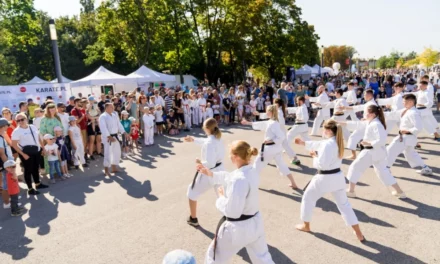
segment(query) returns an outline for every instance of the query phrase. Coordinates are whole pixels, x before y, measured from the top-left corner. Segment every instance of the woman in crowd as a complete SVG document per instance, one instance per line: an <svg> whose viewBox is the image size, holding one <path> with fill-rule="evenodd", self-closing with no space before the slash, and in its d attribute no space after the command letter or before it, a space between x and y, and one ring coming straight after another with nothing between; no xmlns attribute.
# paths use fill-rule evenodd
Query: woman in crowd
<svg viewBox="0 0 440 264"><path fill-rule="evenodd" d="M180 129L183 129L184 131L188 131L190 130L185 127L185 118L183 106L182 92L178 92L177 94L176 92L176 96L173 102L173 108L176 114L178 121L178 123L180 119Z"/></svg>
<svg viewBox="0 0 440 264"><path fill-rule="evenodd" d="M216 205L217 208L223 216L220 221L216 231L216 234L208 249L206 256L205 263L229 263L234 255L244 247L246 248L252 263L270 264L274 263L270 254L265 237L264 226L262 216L259 212L259 189L260 178L259 171L255 170L251 163L252 156L256 156L258 152L257 148L252 148L249 144L243 141L234 141L230 148L230 158L236 169L232 172L221 171L213 172L204 164L199 164L197 167L198 171L215 182L225 182L225 188L221 187L218 188L219 197L217 198Z"/></svg>
<svg viewBox="0 0 440 264"><path fill-rule="evenodd" d="M91 160L95 160L94 156L93 156L95 148L96 143L96 151L98 155L103 156L102 152L101 137L101 132L99 126L99 117L101 113L97 104L92 95L89 99L89 103L86 109L86 113L88 121L89 121L87 129L88 137L88 153Z"/></svg>
<svg viewBox="0 0 440 264"><path fill-rule="evenodd" d="M6 131L5 139L9 146L10 145L11 147L12 144L11 137L14 130L17 126L17 125L16 121L12 119L12 113L10 109L8 108L3 108L2 111L2 115L9 123L9 125ZM18 153L16 152L14 148L12 148L12 152L14 159L14 160L18 157Z"/></svg>
<svg viewBox="0 0 440 264"><path fill-rule="evenodd" d="M232 87L231 86L228 92L228 97L231 103L230 102L229 119L229 123L232 124L235 122L235 115L236 109L238 105L238 103L236 99L235 93L235 89Z"/></svg>
<svg viewBox="0 0 440 264"><path fill-rule="evenodd" d="M11 137L12 141L12 147L16 150L23 165L24 169L24 176L26 184L28 188L28 195L35 195L39 194L38 189L43 189L49 187L40 182L39 167L43 143L39 136L39 133L36 127L32 125L28 125L28 121L26 116L23 112L16 115L15 120L17 122L18 126L13 132ZM32 185L32 179L35 184L35 189Z"/></svg>
<svg viewBox="0 0 440 264"><path fill-rule="evenodd" d="M63 128L63 125L60 118L57 114L56 108L55 104L52 103L47 105L44 116L41 121L40 126L40 134L43 135L49 134L53 136L55 136L54 128L58 126L62 128ZM47 158L45 155L44 160L44 166L46 174L50 173L49 172L49 168L47 160ZM62 175L58 175L59 177ZM44 144L41 145L44 146Z"/></svg>
<svg viewBox="0 0 440 264"><path fill-rule="evenodd" d="M149 99L147 96L143 95L142 94L139 98L138 102L138 106L139 114L138 113L139 118L140 128L140 132L143 133L144 131L144 125L142 115L143 117L143 112L145 107L150 107L149 100ZM154 107L155 107L155 105L151 106Z"/></svg>

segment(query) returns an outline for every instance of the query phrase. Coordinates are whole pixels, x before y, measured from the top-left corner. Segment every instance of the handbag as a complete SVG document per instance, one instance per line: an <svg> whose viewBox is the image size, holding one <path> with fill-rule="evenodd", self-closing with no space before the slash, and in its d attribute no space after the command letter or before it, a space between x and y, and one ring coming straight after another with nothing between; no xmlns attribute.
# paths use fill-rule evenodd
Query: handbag
<svg viewBox="0 0 440 264"><path fill-rule="evenodd" d="M22 150L25 154L30 155L36 155L40 153L39 148L37 145L27 145L27 146L22 147ZM36 144L38 144L37 143L34 136L33 132L30 126L29 127L30 131L35 143Z"/></svg>

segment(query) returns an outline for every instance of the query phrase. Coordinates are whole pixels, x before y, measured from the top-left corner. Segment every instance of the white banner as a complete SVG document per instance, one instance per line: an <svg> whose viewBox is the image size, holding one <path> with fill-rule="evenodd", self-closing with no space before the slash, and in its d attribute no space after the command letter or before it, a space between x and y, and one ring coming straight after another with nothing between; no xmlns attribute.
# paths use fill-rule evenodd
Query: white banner
<svg viewBox="0 0 440 264"><path fill-rule="evenodd" d="M61 102L63 103L67 103L70 96L72 95L69 83L53 83L49 84L38 84L26 85L4 86L0 86L0 109L4 107L10 108L13 112L18 110L18 106L21 101L27 102L28 99L33 99L34 103L41 105L46 99L47 96L52 96L54 102L57 103Z"/></svg>

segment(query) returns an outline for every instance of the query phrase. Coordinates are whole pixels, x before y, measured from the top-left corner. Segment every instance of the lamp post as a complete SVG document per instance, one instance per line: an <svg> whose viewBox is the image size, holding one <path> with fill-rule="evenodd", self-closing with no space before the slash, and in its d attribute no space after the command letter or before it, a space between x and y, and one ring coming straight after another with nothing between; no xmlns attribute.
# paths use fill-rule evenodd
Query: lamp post
<svg viewBox="0 0 440 264"><path fill-rule="evenodd" d="M52 42L53 55L54 57L55 69L58 83L62 83L63 81L61 70L60 60L59 56L59 52L57 42L57 35L55 26L54 19L50 19L49 22L50 37Z"/></svg>
<svg viewBox="0 0 440 264"><path fill-rule="evenodd" d="M375 55L373 58L373 69L375 69L376 64Z"/></svg>
<svg viewBox="0 0 440 264"><path fill-rule="evenodd" d="M321 66L320 68L319 75L321 75L321 71L324 64L324 47L322 44L321 49L321 63L320 67Z"/></svg>

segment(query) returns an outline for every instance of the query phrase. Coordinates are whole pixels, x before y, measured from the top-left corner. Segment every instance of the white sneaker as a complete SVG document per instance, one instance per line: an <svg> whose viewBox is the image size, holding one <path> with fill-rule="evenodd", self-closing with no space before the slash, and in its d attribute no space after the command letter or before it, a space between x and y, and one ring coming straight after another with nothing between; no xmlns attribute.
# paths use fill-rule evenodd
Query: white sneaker
<svg viewBox="0 0 440 264"><path fill-rule="evenodd" d="M397 191L392 191L392 195L400 199L406 199L407 197L405 193L404 192L400 193L395 192Z"/></svg>
<svg viewBox="0 0 440 264"><path fill-rule="evenodd" d="M425 167L420 170L416 170L416 172L422 175L431 175L432 173L432 169L427 166Z"/></svg>
<svg viewBox="0 0 440 264"><path fill-rule="evenodd" d="M347 191L347 193L346 191L347 197L354 198L356 198L357 197L355 192L351 192Z"/></svg>
<svg viewBox="0 0 440 264"><path fill-rule="evenodd" d="M10 209L11 208L11 204L10 203L6 204L3 203L3 208L6 209Z"/></svg>

